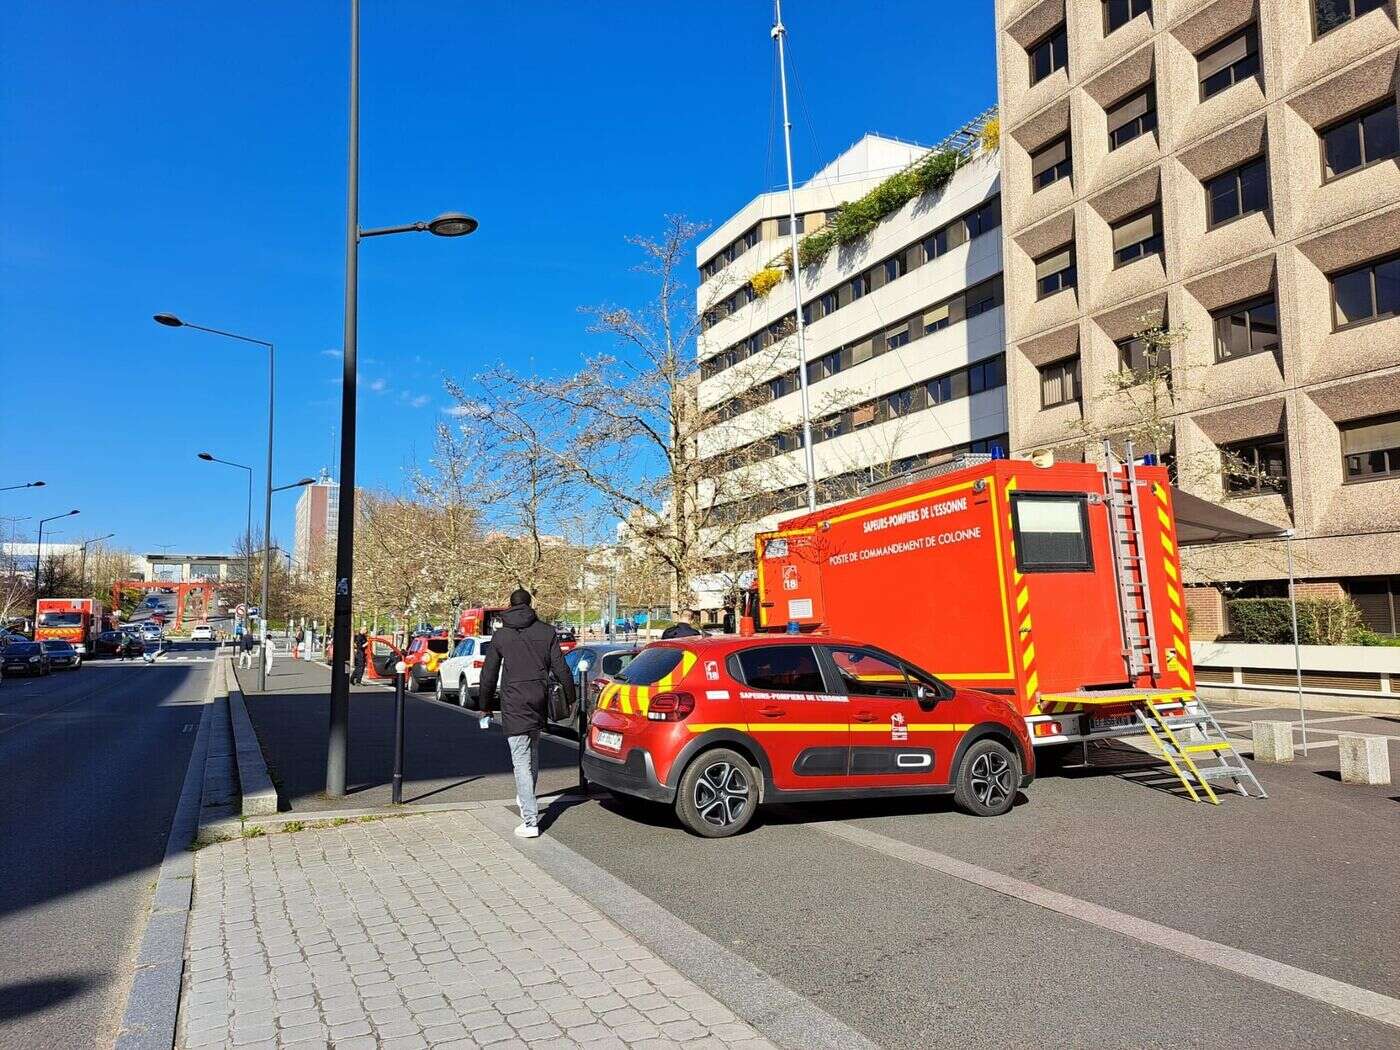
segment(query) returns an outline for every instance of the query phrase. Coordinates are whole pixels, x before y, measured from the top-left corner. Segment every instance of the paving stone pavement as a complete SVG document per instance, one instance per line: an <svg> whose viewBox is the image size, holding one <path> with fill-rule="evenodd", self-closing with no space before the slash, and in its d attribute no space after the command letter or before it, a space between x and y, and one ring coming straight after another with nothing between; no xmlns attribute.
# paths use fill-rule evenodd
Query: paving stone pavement
<svg viewBox="0 0 1400 1050"><path fill-rule="evenodd" d="M453 812L346 824L221 843L204 848L195 857L194 901L188 931L177 1046L190 1047L476 1048L499 1050L522 1047L750 1050L773 1047L757 1031L509 844L471 812Z"/></svg>

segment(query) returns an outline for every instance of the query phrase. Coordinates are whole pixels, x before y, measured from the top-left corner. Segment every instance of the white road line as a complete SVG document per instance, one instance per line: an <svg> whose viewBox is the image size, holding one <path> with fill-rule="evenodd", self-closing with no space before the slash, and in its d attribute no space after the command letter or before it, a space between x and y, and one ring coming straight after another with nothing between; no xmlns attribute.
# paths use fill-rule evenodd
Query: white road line
<svg viewBox="0 0 1400 1050"><path fill-rule="evenodd" d="M1323 1003L1390 1026L1400 1028L1400 1000L1089 902L871 831L850 821L815 826L825 833L897 859L935 870L960 880L1023 901L1129 938Z"/></svg>

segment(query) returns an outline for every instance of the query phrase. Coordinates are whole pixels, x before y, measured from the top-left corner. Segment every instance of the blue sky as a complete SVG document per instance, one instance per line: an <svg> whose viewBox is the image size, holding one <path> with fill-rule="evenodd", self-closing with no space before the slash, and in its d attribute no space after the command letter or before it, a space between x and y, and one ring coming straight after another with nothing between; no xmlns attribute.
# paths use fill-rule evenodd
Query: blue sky
<svg viewBox="0 0 1400 1050"><path fill-rule="evenodd" d="M265 359L257 348L153 324L156 311L278 343L277 482L332 466L338 420L343 258L347 3L47 0L0 6L0 398L1 485L42 477L48 488L0 495L0 515L25 518L81 508L59 540L117 532L116 543L138 551L228 549L241 528L246 499L242 473L195 460L200 449L260 467L265 455ZM443 376L465 377L499 359L562 372L600 348L576 308L601 301L637 302L646 294L624 236L655 231L668 211L718 223L782 174L780 141L770 120L773 78L770 5L760 0L474 3L365 0L362 18L361 224L388 225L460 209L479 217L481 230L463 241L410 235L367 242L361 250L359 484L396 489L414 457L425 458L444 403ZM785 8L797 78L793 94L795 167L800 180L868 130L931 143L995 100L991 4L790 2ZM276 503L273 535L290 546L293 493Z"/></svg>

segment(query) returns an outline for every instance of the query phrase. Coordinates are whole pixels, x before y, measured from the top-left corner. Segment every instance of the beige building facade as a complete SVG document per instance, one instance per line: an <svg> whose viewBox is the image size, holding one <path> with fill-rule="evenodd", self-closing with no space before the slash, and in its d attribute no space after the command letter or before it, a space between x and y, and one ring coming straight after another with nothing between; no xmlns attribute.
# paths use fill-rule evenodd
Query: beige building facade
<svg viewBox="0 0 1400 1050"><path fill-rule="evenodd" d="M1181 488L1251 516L1292 529L1301 593L1354 598L1371 628L1400 632L1400 168L1397 163L1396 89L1400 40L1394 0L996 0L1009 420L1013 455L1053 448L1060 457L1082 456L1102 436L1122 435L1156 420ZM1282 594L1287 568L1281 542L1226 545L1186 552L1194 635L1210 638L1226 631L1222 596ZM1144 319L1160 321L1167 338L1143 341Z"/></svg>

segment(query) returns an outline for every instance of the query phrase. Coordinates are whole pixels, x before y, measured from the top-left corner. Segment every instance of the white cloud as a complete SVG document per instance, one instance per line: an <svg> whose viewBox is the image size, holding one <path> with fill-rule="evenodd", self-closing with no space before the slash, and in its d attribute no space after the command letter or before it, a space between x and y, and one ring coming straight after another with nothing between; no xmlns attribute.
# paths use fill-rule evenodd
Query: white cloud
<svg viewBox="0 0 1400 1050"><path fill-rule="evenodd" d="M479 418L489 415L489 409L484 403L476 401L469 401L462 403L453 404L442 409L443 413L451 416L460 418L469 416Z"/></svg>
<svg viewBox="0 0 1400 1050"><path fill-rule="evenodd" d="M338 348L331 348L329 349L325 349L320 352L321 356L329 357L338 359L342 357L342 351Z"/></svg>
<svg viewBox="0 0 1400 1050"><path fill-rule="evenodd" d="M388 387L387 381L382 378L377 378L368 381L367 386L370 391L377 393L384 393Z"/></svg>
<svg viewBox="0 0 1400 1050"><path fill-rule="evenodd" d="M421 394L416 396L410 397L404 394L404 402L416 410L427 405L431 399L428 395Z"/></svg>

